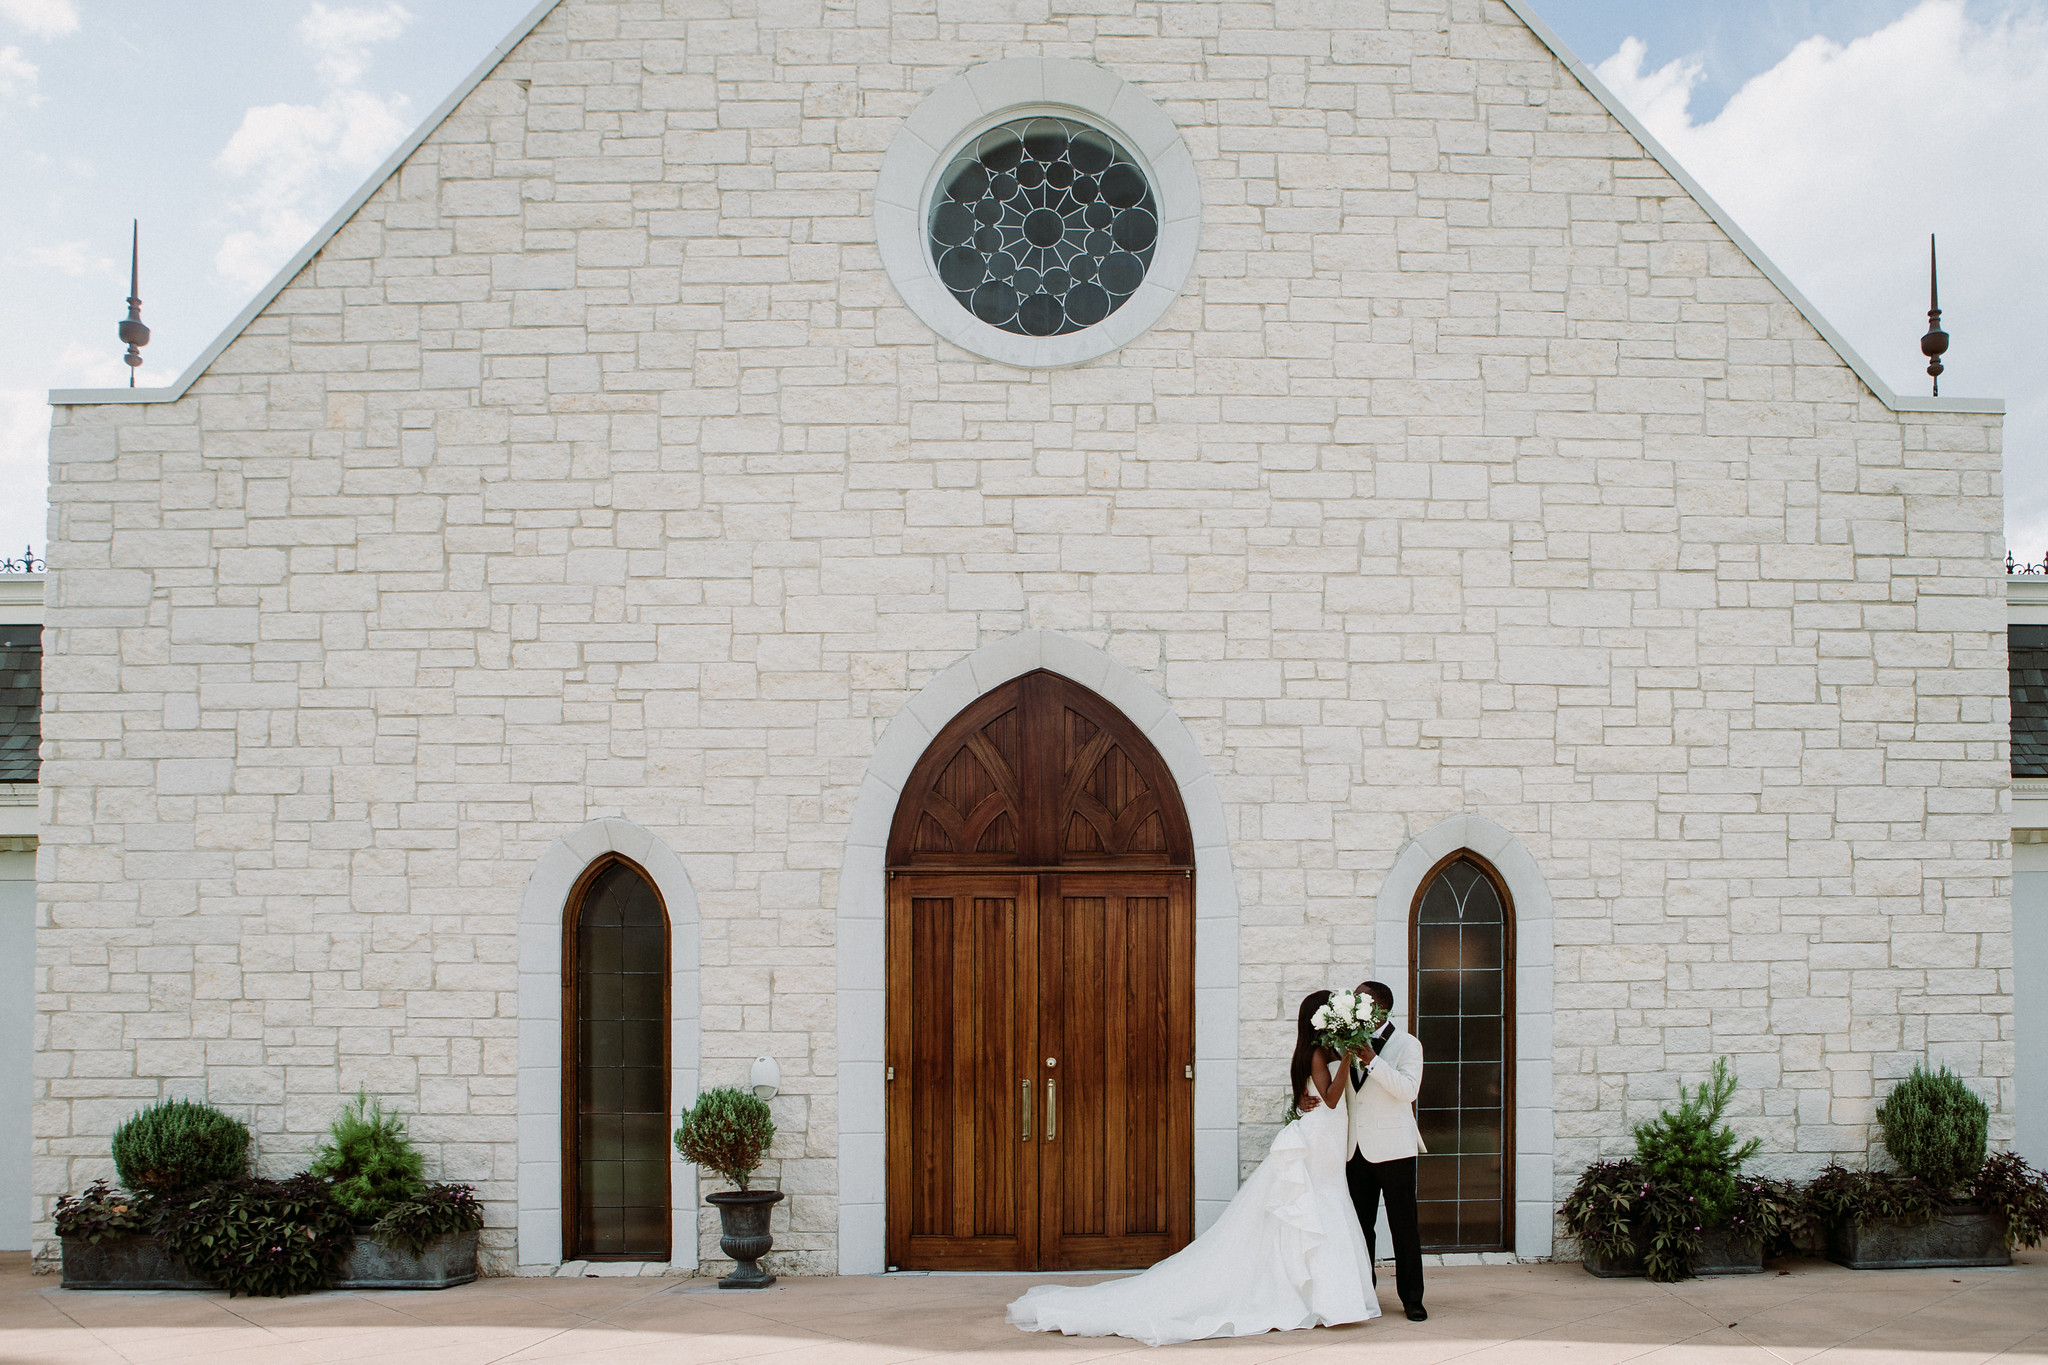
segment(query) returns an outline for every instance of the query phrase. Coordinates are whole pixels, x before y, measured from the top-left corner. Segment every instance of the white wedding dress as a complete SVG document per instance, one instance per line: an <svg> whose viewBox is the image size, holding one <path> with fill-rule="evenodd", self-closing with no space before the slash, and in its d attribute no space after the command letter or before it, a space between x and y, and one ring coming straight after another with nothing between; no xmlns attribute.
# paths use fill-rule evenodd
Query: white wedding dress
<svg viewBox="0 0 2048 1365"><path fill-rule="evenodd" d="M1346 1185L1347 1128L1344 1098L1335 1106L1320 1106L1281 1130L1261 1163L1211 1228L1178 1253L1137 1275L1088 1286L1039 1285L1008 1306L1008 1321L1026 1330L1089 1336L1121 1335L1151 1345L1358 1322L1380 1316L1366 1244Z"/></svg>

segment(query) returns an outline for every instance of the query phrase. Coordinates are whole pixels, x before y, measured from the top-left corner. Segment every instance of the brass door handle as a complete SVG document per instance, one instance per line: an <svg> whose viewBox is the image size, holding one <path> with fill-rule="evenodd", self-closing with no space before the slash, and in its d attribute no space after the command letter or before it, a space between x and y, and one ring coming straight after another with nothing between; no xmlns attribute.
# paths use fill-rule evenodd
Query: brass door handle
<svg viewBox="0 0 2048 1365"><path fill-rule="evenodd" d="M1021 1102L1022 1124L1020 1141L1028 1142L1031 1137L1031 1113L1032 1085L1028 1078L1021 1082Z"/></svg>
<svg viewBox="0 0 2048 1365"><path fill-rule="evenodd" d="M1048 1078L1046 1082L1047 1096L1046 1103L1045 1140L1051 1143L1056 1137L1056 1082Z"/></svg>

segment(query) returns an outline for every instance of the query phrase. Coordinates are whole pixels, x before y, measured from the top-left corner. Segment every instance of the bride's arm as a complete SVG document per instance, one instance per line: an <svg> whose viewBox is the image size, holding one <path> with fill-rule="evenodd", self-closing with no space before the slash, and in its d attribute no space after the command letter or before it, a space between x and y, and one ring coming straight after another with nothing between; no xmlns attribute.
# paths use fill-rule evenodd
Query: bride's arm
<svg viewBox="0 0 2048 1365"><path fill-rule="evenodd" d="M1311 1085L1325 1106L1334 1106L1344 1089L1344 1078L1341 1070L1333 1077L1326 1060L1326 1049L1319 1049L1313 1054Z"/></svg>

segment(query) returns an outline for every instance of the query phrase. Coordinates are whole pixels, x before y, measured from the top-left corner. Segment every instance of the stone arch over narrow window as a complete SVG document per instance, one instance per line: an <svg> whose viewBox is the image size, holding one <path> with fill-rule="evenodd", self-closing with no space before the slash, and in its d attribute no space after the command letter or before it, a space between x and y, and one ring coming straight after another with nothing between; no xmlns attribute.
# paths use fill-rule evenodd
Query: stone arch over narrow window
<svg viewBox="0 0 2048 1365"><path fill-rule="evenodd" d="M1552 896L1536 858L1515 834L1483 816L1459 813L1423 830L1402 847L1379 890L1374 913L1374 950L1370 974L1400 989L1410 980L1411 941L1418 898L1437 872L1460 855L1476 855L1504 890L1513 928L1512 1042L1502 1044L1512 1058L1510 1174L1514 1203L1511 1233L1514 1253L1523 1259L1546 1259L1554 1252L1554 1206L1561 1196L1555 1154L1553 1005L1555 993L1554 914ZM1396 1004L1411 1023L1412 998ZM1425 1080L1435 1059L1426 1055Z"/></svg>
<svg viewBox="0 0 2048 1365"><path fill-rule="evenodd" d="M591 821L550 843L534 864L522 897L518 932L517 1241L514 1263L522 1274L546 1273L563 1260L565 1232L564 1114L575 1110L565 1104L565 1018L575 1018L564 984L565 947L580 889L608 862L619 860L638 870L655 891L665 914L668 934L667 1079L668 1123L697 1096L700 1064L699 915L693 884L677 855L658 836L629 820L610 816ZM695 1172L669 1148L663 1154L669 1165L670 1199L669 1268L694 1270L699 1262Z"/></svg>
<svg viewBox="0 0 2048 1365"><path fill-rule="evenodd" d="M1439 1252L1504 1251L1514 1247L1514 923L1512 894L1490 862L1468 848L1442 858L1420 882L1410 910L1408 993L1410 1027L1423 1046L1426 1063L1416 1114L1427 1149L1418 1167L1418 1212L1424 1248Z"/></svg>
<svg viewBox="0 0 2048 1365"><path fill-rule="evenodd" d="M670 938L667 912L652 881L638 864L614 852L594 861L572 893L564 920L562 1038L563 1258L664 1263L671 1259L670 1110Z"/></svg>

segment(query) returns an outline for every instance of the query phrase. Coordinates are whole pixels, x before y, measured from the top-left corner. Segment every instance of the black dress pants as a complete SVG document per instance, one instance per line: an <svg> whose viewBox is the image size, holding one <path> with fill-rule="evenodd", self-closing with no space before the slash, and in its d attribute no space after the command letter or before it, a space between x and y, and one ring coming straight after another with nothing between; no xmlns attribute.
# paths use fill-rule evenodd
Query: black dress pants
<svg viewBox="0 0 2048 1365"><path fill-rule="evenodd" d="M1376 1261L1376 1212L1384 1195L1395 1258L1397 1291L1404 1309L1423 1304L1423 1280L1417 1210L1417 1158L1383 1162L1370 1162L1354 1153L1346 1165L1347 1184L1370 1252Z"/></svg>

